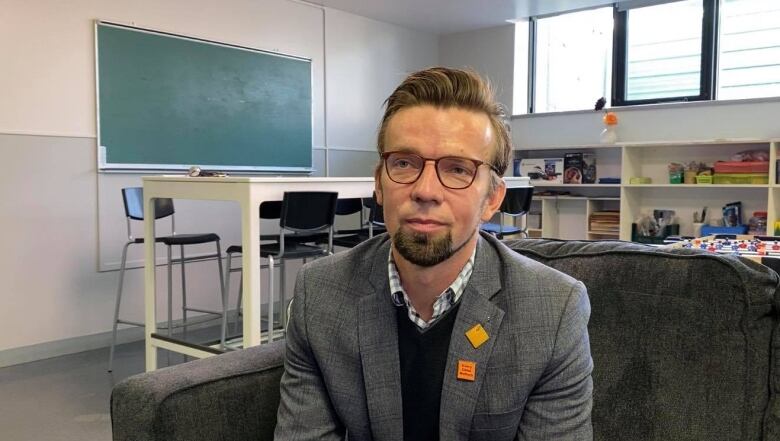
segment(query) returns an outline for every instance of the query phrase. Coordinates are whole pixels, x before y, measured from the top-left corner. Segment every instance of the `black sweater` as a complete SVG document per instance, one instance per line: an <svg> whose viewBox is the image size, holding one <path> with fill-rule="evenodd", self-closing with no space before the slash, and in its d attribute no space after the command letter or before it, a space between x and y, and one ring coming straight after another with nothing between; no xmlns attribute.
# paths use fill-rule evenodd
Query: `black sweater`
<svg viewBox="0 0 780 441"><path fill-rule="evenodd" d="M459 304L449 310L432 325L422 331L409 319L406 306L397 307L397 319L402 393L404 441L439 441L439 416L442 386L451 335Z"/></svg>

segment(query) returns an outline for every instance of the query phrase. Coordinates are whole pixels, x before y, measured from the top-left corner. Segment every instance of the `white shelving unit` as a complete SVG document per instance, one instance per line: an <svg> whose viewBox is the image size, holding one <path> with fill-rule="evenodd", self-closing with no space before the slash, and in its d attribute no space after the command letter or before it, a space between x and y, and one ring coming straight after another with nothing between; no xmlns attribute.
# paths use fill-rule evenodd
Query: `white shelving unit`
<svg viewBox="0 0 780 441"><path fill-rule="evenodd" d="M747 222L753 211L768 211L768 233L772 233L775 220L780 219L780 185L776 181L776 166L780 141L752 139L719 140L640 143L625 143L617 145L588 145L565 147L520 149L515 153L517 158L561 158L568 152L583 152L596 154L597 177L621 177L621 184L555 184L533 181L539 195L534 197L541 205L542 220L541 237L568 239L601 239L618 238L631 241L631 225L643 214L651 214L654 209L672 209L679 218L680 234L693 235L693 214L707 207L709 220L720 216L722 206L729 202L741 201L743 205L743 222ZM732 154L747 150L763 150L769 153L769 184L755 185L669 184L668 164L674 162L686 165L691 161L702 162L710 166L719 160L729 160ZM594 211L620 210L620 233L615 235L588 231L588 219ZM630 184L630 177L650 177L652 184ZM549 191L570 193L553 195Z"/></svg>

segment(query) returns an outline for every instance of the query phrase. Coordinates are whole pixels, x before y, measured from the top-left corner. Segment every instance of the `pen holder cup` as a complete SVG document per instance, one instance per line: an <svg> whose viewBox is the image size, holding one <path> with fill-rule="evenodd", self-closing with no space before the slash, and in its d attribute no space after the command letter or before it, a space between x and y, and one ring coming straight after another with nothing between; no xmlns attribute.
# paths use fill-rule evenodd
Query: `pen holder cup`
<svg viewBox="0 0 780 441"><path fill-rule="evenodd" d="M649 236L639 235L637 225L632 222L631 241L634 242L649 244L663 244L666 237L674 235L679 235L679 224L668 225L664 227L662 235L658 236Z"/></svg>
<svg viewBox="0 0 780 441"><path fill-rule="evenodd" d="M701 236L701 232L702 228L705 224L701 222L694 222L692 225L693 229L692 236L697 238Z"/></svg>

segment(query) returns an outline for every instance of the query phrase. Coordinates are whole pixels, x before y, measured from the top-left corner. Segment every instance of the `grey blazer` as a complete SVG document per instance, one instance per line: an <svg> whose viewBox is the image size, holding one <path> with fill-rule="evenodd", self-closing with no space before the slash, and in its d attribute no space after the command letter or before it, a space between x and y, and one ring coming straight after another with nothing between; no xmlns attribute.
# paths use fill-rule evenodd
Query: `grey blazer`
<svg viewBox="0 0 780 441"><path fill-rule="evenodd" d="M440 440L591 440L592 366L587 329L590 307L584 285L562 273L514 253L490 235L479 239L473 273L463 295L452 333L441 396ZM378 236L351 250L307 264L298 274L287 337L285 369L281 382L281 399L275 436L277 440L329 440L348 437L350 441L403 439L402 407L396 315L389 291L387 264L390 243L387 235ZM475 350L464 333L479 322L486 330L490 339ZM456 379L457 360L476 361L476 379L472 382Z"/></svg>

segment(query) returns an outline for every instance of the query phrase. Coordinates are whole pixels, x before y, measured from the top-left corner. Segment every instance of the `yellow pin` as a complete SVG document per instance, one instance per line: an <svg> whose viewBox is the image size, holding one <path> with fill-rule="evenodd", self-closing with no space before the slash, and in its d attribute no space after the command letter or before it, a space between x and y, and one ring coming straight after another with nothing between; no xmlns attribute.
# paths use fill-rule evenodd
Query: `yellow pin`
<svg viewBox="0 0 780 441"><path fill-rule="evenodd" d="M465 333L466 336L474 348L478 348L488 340L489 336L481 324L477 324L474 326Z"/></svg>

